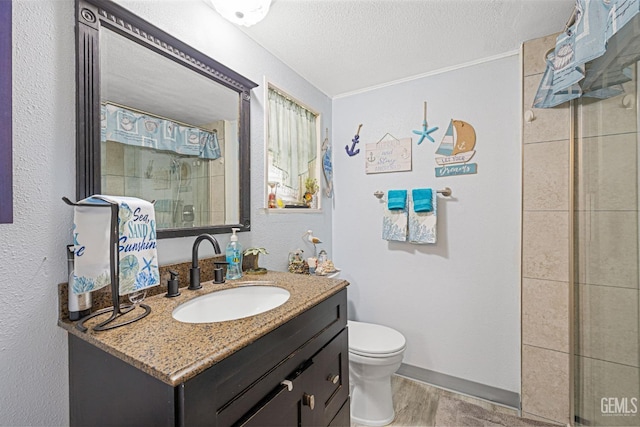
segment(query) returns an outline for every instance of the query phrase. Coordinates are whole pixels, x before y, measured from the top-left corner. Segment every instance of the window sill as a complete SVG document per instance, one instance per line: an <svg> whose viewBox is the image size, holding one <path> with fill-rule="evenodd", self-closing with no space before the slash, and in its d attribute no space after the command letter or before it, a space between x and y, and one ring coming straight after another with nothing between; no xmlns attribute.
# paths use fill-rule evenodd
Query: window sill
<svg viewBox="0 0 640 427"><path fill-rule="evenodd" d="M264 214L270 215L271 214L318 214L323 212L323 209L301 208L259 208L258 211Z"/></svg>

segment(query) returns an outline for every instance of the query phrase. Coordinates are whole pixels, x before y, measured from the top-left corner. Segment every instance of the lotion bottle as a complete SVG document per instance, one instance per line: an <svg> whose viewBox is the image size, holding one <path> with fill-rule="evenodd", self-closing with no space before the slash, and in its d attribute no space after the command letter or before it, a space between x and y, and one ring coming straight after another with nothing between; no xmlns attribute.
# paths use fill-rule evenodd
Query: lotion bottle
<svg viewBox="0 0 640 427"><path fill-rule="evenodd" d="M242 247L238 241L236 233L240 228L232 228L233 233L230 238L230 240L226 248L227 273L226 278L229 279L238 279L242 277L242 260L243 256Z"/></svg>

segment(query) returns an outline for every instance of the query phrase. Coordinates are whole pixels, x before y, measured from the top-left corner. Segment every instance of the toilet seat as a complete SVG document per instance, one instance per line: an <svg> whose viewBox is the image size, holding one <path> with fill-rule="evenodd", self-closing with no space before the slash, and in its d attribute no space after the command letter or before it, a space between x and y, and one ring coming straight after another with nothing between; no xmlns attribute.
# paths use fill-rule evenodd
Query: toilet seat
<svg viewBox="0 0 640 427"><path fill-rule="evenodd" d="M405 351L406 343L406 339L401 333L391 328L380 325L354 321L348 321L349 341L349 352L355 354L365 357L378 358L387 358L400 354Z"/></svg>

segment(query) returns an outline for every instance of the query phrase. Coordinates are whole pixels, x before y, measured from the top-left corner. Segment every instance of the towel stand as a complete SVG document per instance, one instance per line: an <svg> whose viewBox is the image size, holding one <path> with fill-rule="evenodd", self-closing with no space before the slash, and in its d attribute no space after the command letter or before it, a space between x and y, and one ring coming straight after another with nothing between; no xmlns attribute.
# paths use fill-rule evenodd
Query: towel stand
<svg viewBox="0 0 640 427"><path fill-rule="evenodd" d="M76 326L80 331L85 332L88 330L84 325L85 322L94 317L111 312L111 316L106 320L93 327L94 331L102 331L112 329L132 323L145 317L150 313L151 309L147 304L120 304L119 299L119 270L120 272L118 245L119 239L118 223L119 205L115 203L105 200L108 204L97 204L85 203L81 204L72 202L66 197L61 198L67 205L74 206L111 207L110 236L110 264L111 284L112 300L113 306L99 310L84 317L77 322ZM117 323L112 323L117 319L132 311L139 306L145 311L123 322ZM69 287L68 292L73 292Z"/></svg>
<svg viewBox="0 0 640 427"><path fill-rule="evenodd" d="M445 189L437 190L437 193L442 195L446 197L450 197L452 194L452 190L448 187L443 188ZM380 200L383 200L383 198L385 194L382 190L378 190L373 193L374 196Z"/></svg>

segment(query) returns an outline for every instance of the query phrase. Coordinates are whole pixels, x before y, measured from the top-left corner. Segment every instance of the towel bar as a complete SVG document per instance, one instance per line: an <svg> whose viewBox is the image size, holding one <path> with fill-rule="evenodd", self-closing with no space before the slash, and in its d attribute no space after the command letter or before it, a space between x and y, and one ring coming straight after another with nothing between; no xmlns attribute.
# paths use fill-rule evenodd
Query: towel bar
<svg viewBox="0 0 640 427"><path fill-rule="evenodd" d="M443 188L445 189L437 190L437 194L441 194L446 197L450 197L452 193L452 190L448 187ZM375 197L381 200L383 199L385 193L380 190L378 190L373 193Z"/></svg>

